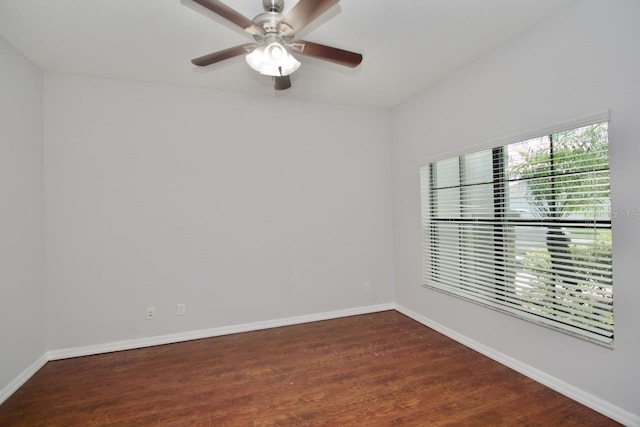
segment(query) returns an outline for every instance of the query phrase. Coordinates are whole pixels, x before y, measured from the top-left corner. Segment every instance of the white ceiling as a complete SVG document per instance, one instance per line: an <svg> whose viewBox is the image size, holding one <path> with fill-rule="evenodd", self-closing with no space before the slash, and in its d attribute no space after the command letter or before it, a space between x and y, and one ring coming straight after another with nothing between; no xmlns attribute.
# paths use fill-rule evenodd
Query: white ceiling
<svg viewBox="0 0 640 427"><path fill-rule="evenodd" d="M0 34L45 71L220 89L272 96L281 96L389 108L565 7L574 0L342 0L297 37L362 53L365 59L357 69L351 69L307 57L299 57L304 65L292 76L292 89L274 93L269 78L256 73L239 57L202 69L192 66L190 59L215 51L251 41L248 34L189 0L0 0ZM262 0L225 0L227 4L250 19L262 11ZM290 0L285 3L285 13L294 3Z"/></svg>

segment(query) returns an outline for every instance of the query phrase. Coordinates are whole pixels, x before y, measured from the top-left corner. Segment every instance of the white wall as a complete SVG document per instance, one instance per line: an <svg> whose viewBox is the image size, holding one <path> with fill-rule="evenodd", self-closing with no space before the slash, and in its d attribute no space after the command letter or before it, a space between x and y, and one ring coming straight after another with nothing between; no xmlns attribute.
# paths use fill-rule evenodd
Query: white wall
<svg viewBox="0 0 640 427"><path fill-rule="evenodd" d="M24 371L45 353L45 331L44 316L45 302L44 269L42 117L42 77L41 72L7 42L0 37L0 403L3 399L3 392Z"/></svg>
<svg viewBox="0 0 640 427"><path fill-rule="evenodd" d="M393 302L390 137L389 111L294 101L285 96L259 98L224 92L45 74L45 188L47 239L48 348L52 350L309 314ZM145 320L145 307L156 306L157 320ZM176 316L176 303L187 304L187 316ZM363 294L363 282L371 282L372 292Z"/></svg>
<svg viewBox="0 0 640 427"><path fill-rule="evenodd" d="M543 127L608 108L612 110L610 138L613 210L640 210L640 199L637 186L640 181L640 119L640 3L636 0L587 0L578 2L563 13L547 21L396 108L392 115L394 219L396 302L454 331L634 414L640 415L640 311L637 306L640 299L637 268L640 257L640 218L619 218L613 219L614 257L615 350L606 349L421 287L422 276L418 160L453 150L462 150L495 139Z"/></svg>

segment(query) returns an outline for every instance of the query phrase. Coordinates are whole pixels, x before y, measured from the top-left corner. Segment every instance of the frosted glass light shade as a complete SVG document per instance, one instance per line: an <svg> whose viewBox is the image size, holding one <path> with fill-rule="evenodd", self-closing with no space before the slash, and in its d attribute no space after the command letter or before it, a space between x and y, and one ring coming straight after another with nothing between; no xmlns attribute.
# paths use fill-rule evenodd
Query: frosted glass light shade
<svg viewBox="0 0 640 427"><path fill-rule="evenodd" d="M277 76L285 76L294 72L300 67L301 63L294 58L286 49L284 46L277 42L273 42L264 47L258 47L246 56L246 61L250 67L264 75Z"/></svg>

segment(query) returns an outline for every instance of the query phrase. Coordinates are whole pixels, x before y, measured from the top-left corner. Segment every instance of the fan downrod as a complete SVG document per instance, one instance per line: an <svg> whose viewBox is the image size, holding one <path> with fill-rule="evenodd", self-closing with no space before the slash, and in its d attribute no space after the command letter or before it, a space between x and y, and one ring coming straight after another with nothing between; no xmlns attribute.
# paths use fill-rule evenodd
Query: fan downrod
<svg viewBox="0 0 640 427"><path fill-rule="evenodd" d="M263 7L266 13L267 12L275 12L279 13L283 10L284 6L284 0L263 0Z"/></svg>

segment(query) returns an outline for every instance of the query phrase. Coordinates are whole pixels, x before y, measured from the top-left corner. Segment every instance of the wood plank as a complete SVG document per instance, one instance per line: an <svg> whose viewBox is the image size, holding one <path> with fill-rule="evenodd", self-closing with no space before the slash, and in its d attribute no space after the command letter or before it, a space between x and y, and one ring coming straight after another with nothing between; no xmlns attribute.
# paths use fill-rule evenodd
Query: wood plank
<svg viewBox="0 0 640 427"><path fill-rule="evenodd" d="M91 426L126 425L206 426L409 425L463 425L467 426L532 425L607 426L620 425L606 417L394 311L378 313L127 351L49 362L0 407L0 426Z"/></svg>

